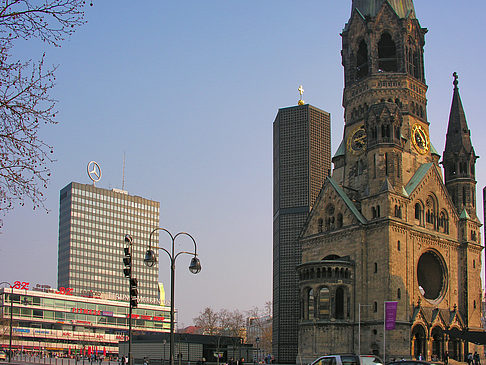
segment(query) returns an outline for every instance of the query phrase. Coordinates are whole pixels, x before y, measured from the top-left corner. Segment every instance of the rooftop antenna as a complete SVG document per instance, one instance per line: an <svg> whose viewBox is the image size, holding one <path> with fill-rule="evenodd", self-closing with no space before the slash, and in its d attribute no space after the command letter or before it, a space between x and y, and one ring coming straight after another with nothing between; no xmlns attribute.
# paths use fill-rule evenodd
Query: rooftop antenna
<svg viewBox="0 0 486 365"><path fill-rule="evenodd" d="M125 179L125 159L126 155L124 151L123 156L123 162L122 179L122 190L126 190L124 189Z"/></svg>

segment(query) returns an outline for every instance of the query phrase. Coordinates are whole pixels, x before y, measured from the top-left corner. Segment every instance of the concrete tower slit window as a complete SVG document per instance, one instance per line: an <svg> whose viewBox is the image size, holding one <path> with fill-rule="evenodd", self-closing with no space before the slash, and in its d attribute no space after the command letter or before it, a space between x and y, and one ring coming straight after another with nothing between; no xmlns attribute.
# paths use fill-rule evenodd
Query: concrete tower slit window
<svg viewBox="0 0 486 365"><path fill-rule="evenodd" d="M378 43L378 64L379 72L397 72L397 61L396 46L391 36L388 32L384 32L381 37Z"/></svg>

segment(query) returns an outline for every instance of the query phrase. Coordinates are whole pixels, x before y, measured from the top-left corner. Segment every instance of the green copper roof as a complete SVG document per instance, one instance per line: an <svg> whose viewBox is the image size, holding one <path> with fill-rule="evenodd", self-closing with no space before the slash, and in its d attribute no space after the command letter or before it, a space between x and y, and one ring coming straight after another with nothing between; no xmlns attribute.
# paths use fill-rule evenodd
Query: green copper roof
<svg viewBox="0 0 486 365"><path fill-rule="evenodd" d="M460 216L460 219L471 219L469 215L465 209L464 208Z"/></svg>
<svg viewBox="0 0 486 365"><path fill-rule="evenodd" d="M348 207L353 213L360 222L360 223L364 224L366 223L366 219L364 217L359 211L354 204L349 198L344 191L331 177L327 177L327 179L331 184L336 191L340 196Z"/></svg>
<svg viewBox="0 0 486 365"><path fill-rule="evenodd" d="M429 170L433 165L433 163L427 163L422 165L421 165L414 175L410 180L407 185L406 184L405 190L409 196L416 188L418 186Z"/></svg>
<svg viewBox="0 0 486 365"><path fill-rule="evenodd" d="M357 9L362 16L368 16L375 17L378 13L382 6L384 2L388 2L394 10L397 15L401 18L405 18L409 16L415 19L415 14L414 5L412 0L353 0L352 5L352 10Z"/></svg>
<svg viewBox="0 0 486 365"><path fill-rule="evenodd" d="M334 156L335 157L344 156L346 151L346 148L344 139L343 139L339 147Z"/></svg>
<svg viewBox="0 0 486 365"><path fill-rule="evenodd" d="M440 153L439 155L435 148L432 144L431 142L430 146L430 150L432 155L436 155L440 157Z"/></svg>

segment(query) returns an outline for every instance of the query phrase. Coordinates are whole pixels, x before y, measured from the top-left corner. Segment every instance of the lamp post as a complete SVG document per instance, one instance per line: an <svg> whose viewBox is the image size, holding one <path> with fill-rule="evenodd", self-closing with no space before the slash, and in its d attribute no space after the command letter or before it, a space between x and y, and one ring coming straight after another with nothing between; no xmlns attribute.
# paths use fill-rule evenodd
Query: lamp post
<svg viewBox="0 0 486 365"><path fill-rule="evenodd" d="M12 350L12 335L13 311L13 288L11 284L9 282L3 281L4 282L0 282L0 285L6 284L9 285L10 289L11 289L10 298L10 326L9 345L9 362L11 362ZM6 298L6 294L4 293L5 294L5 298ZM5 299L4 302L5 304Z"/></svg>
<svg viewBox="0 0 486 365"><path fill-rule="evenodd" d="M125 244L127 245L124 249L125 257L124 255L123 262L125 266L123 270L125 277L129 279L129 330L128 334L129 338L128 349L128 353L129 365L133 365L132 350L132 316L133 308L136 308L138 305L138 280L132 276L133 262L134 257L133 246L133 237L127 233L125 236Z"/></svg>
<svg viewBox="0 0 486 365"><path fill-rule="evenodd" d="M171 284L170 282L171 290L170 313L171 314L170 321L170 346L169 357L170 365L174 365L174 321L175 311L174 302L175 280L175 267L176 259L182 254L193 255L189 267L191 273L196 274L201 271L201 265L199 260L197 257L197 247L195 239L188 233L184 232L180 232L174 235L171 234L167 229L158 227L151 231L149 238L149 246L144 259L145 264L149 267L153 267L157 260L155 253L152 249L152 235L158 231L164 231L171 237L171 251L168 250L162 247L156 247L156 249L162 250L169 256L171 265ZM180 236L187 236L194 242L194 252L183 251L175 252L175 240Z"/></svg>

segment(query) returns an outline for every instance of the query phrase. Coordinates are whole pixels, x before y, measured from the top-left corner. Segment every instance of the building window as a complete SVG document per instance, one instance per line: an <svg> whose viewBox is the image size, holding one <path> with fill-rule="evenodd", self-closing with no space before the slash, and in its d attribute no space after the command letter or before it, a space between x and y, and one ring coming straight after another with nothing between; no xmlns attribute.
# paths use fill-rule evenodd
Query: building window
<svg viewBox="0 0 486 365"><path fill-rule="evenodd" d="M397 248L399 252L401 249L401 244L399 240L397 243Z"/></svg>
<svg viewBox="0 0 486 365"><path fill-rule="evenodd" d="M336 314L335 318L338 319L344 319L344 290L342 287L338 287L336 291L335 298L336 310Z"/></svg>
<svg viewBox="0 0 486 365"><path fill-rule="evenodd" d="M366 42L362 40L359 45L356 62L356 79L358 80L368 75L369 74L368 57L368 50Z"/></svg>
<svg viewBox="0 0 486 365"><path fill-rule="evenodd" d="M375 313L378 311L378 303L375 301L373 305L373 309Z"/></svg>
<svg viewBox="0 0 486 365"><path fill-rule="evenodd" d="M343 216L340 212L337 216L337 229L342 228L343 224Z"/></svg>
<svg viewBox="0 0 486 365"><path fill-rule="evenodd" d="M377 273L378 269L377 263L374 263L374 273Z"/></svg>
<svg viewBox="0 0 486 365"><path fill-rule="evenodd" d="M329 289L325 287L324 287L320 289L319 294L319 317L322 318L329 318L330 310L329 312L330 302L330 296Z"/></svg>
<svg viewBox="0 0 486 365"><path fill-rule="evenodd" d="M388 32L383 33L379 42L378 43L378 55L379 59L378 62L379 72L396 72L398 68L397 65L397 61L396 48L395 43Z"/></svg>
<svg viewBox="0 0 486 365"><path fill-rule="evenodd" d="M422 225L422 208L420 203L416 203L415 206L415 218L418 222L418 224Z"/></svg>
<svg viewBox="0 0 486 365"><path fill-rule="evenodd" d="M315 310L314 303L314 291L313 289L309 289L307 297L308 309L308 319L310 320L314 319L314 308Z"/></svg>
<svg viewBox="0 0 486 365"><path fill-rule="evenodd" d="M397 293L397 299L401 299L401 292L400 288L398 288Z"/></svg>

